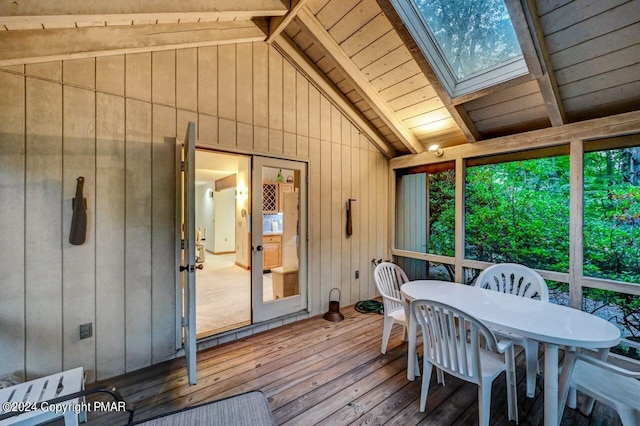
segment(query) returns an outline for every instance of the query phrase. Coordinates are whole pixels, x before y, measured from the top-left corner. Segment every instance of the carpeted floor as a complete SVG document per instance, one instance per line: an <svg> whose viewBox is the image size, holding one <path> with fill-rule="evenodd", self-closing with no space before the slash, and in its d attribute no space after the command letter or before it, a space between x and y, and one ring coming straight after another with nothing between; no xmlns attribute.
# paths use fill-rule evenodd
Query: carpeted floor
<svg viewBox="0 0 640 426"><path fill-rule="evenodd" d="M235 253L216 255L207 252L205 259L204 268L196 271L196 321L198 338L246 325L251 323L251 272L235 265ZM273 296L273 289L270 273L263 275L263 300L271 300Z"/></svg>

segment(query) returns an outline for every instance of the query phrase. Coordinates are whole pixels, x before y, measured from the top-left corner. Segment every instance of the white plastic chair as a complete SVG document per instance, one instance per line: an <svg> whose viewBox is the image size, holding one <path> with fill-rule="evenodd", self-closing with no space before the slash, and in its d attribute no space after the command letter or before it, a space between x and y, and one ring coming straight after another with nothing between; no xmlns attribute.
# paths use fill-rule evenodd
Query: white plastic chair
<svg viewBox="0 0 640 426"><path fill-rule="evenodd" d="M562 413L567 397L569 387L573 387L584 394L609 406L617 411L624 426L631 426L640 425L640 371L631 371L581 353L571 353L572 359L564 368L569 369L566 373L570 378L568 383L561 387L562 399L559 415L562 419ZM584 414L589 415L593 405L589 404L588 412Z"/></svg>
<svg viewBox="0 0 640 426"><path fill-rule="evenodd" d="M492 331L480 321L466 313L448 305L428 300L413 300L410 305L411 321L418 321L422 331L424 349L420 412L425 411L431 373L434 366L461 379L478 385L479 420L481 426L489 426L492 383L501 372L505 371L506 375L508 410L509 419L518 422L515 365L513 344L510 340L498 342Z"/></svg>
<svg viewBox="0 0 640 426"><path fill-rule="evenodd" d="M535 271L523 265L511 263L504 263L490 266L481 272L476 281L475 286L523 297L538 298L543 302L549 302L549 294L547 285L543 277ZM526 360L526 395L531 398L535 396L536 375L539 371L538 356L538 342L515 334L495 332L499 338L510 338L515 344L524 348Z"/></svg>
<svg viewBox="0 0 640 426"><path fill-rule="evenodd" d="M400 286L408 281L406 274L399 266L389 262L382 262L374 269L374 278L378 291L383 298L384 312L384 323L381 352L385 355L393 324L398 324L403 326L403 332L406 337L406 326L405 301L403 296L400 291Z"/></svg>

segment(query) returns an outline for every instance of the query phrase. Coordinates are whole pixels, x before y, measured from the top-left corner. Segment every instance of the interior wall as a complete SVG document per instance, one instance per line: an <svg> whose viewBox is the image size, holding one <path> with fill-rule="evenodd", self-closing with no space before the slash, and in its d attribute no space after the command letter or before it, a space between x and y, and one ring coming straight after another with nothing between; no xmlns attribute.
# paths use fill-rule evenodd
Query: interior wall
<svg viewBox="0 0 640 426"><path fill-rule="evenodd" d="M214 189L214 185L211 183L204 183L202 184L196 185L195 192L196 201L195 204L195 227L201 229L201 238L205 240L205 249L212 251L214 250L214 244L213 242L215 238L214 221L214 199L212 196Z"/></svg>
<svg viewBox="0 0 640 426"><path fill-rule="evenodd" d="M250 267L250 260L251 246L249 241L250 235L249 225L250 219L249 195L251 186L250 177L250 157L238 157L238 168L237 173L236 188L239 192L239 196L236 199L236 213L235 211L236 222L235 226L236 232L236 264L247 269Z"/></svg>
<svg viewBox="0 0 640 426"><path fill-rule="evenodd" d="M41 63L0 68L0 198L0 289L0 345L3 357L0 373L31 378L82 365L88 372L88 382L129 372L176 356L175 219L175 136L183 137L188 121L197 122L198 146L297 159L309 162L309 284L310 316L326 312L330 288L341 288L343 306L375 296L370 259L388 256L388 162L361 132L281 54L263 42ZM84 176L89 218L86 243L77 247L67 243L77 176ZM346 199L353 198L353 236L345 236ZM93 323L93 337L79 340L79 325Z"/></svg>
<svg viewBox="0 0 640 426"><path fill-rule="evenodd" d="M214 192L214 202L215 206L214 217L214 226L215 230L214 241L214 248L213 252L216 254L235 252L235 215L236 211L235 204L235 188L230 188L220 191Z"/></svg>

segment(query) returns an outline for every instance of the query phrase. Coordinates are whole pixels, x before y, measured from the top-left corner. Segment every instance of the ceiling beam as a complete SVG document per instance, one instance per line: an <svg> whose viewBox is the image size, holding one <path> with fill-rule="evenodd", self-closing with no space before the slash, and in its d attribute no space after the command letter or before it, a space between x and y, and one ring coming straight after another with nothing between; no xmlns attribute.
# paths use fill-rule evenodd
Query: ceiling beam
<svg viewBox="0 0 640 426"><path fill-rule="evenodd" d="M397 116L395 112L375 89L360 69L355 65L351 59L338 44L314 15L305 7L298 14L298 18L302 27L306 29L308 33L327 57L332 59L338 69L349 82L353 85L356 90L368 103L375 112L408 149L412 153L419 153L425 150L423 145L403 123Z"/></svg>
<svg viewBox="0 0 640 426"><path fill-rule="evenodd" d="M482 138L473 121L469 116L464 106L456 104L448 93L446 89L441 83L435 72L425 57L406 27L404 23L389 0L377 0L378 4L410 52L446 108L451 116L465 136L468 142L474 142Z"/></svg>
<svg viewBox="0 0 640 426"><path fill-rule="evenodd" d="M316 65L312 63L309 59L286 35L282 33L275 38L273 45L280 53L291 61L302 74L347 117L362 131L381 152L387 158L392 158L396 156L396 150L388 143L362 114L337 88Z"/></svg>
<svg viewBox="0 0 640 426"><path fill-rule="evenodd" d="M304 5L308 0L291 0L291 8L287 14L284 16L271 17L269 25L269 35L267 38L266 42L271 43L289 24L293 20Z"/></svg>
<svg viewBox="0 0 640 426"><path fill-rule="evenodd" d="M74 28L43 30L0 31L0 66L12 65L66 59L74 59L117 54L143 52L243 42L262 41L266 38L268 25L266 19L255 20L175 24L164 24L125 26Z"/></svg>
<svg viewBox="0 0 640 426"><path fill-rule="evenodd" d="M484 156L509 153L565 145L574 140L585 141L640 133L640 110L621 114L541 129L489 139L473 144L465 144L446 148L442 157L435 159L433 155L426 153L418 155L406 155L397 157L391 160L390 165L392 169L410 167L437 162L457 159L476 158Z"/></svg>
<svg viewBox="0 0 640 426"><path fill-rule="evenodd" d="M30 0L0 2L0 25L6 25L8 29L47 28L76 27L76 23L85 23L89 26L115 22L127 21L144 24L169 22L199 22L219 20L249 19L256 17L283 16L289 11L288 3L281 0L196 0L184 1L166 0L142 1L120 0L98 1L76 0L52 1Z"/></svg>
<svg viewBox="0 0 640 426"><path fill-rule="evenodd" d="M536 59L540 67L540 71L536 76L547 110L552 126L560 126L568 122L565 113L549 54L540 22L538 18L537 8L534 0L527 0L525 6L527 9L523 11L518 0L514 6L512 4L513 0L509 0L505 2L511 15L511 8L516 10L517 19L524 19L526 30L516 28L516 34L526 32L534 47Z"/></svg>

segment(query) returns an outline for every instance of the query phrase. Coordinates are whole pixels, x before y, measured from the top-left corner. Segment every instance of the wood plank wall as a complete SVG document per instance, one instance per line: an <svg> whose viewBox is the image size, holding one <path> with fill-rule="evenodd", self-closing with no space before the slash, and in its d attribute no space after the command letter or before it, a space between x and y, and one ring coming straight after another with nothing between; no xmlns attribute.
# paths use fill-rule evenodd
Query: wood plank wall
<svg viewBox="0 0 640 426"><path fill-rule="evenodd" d="M396 240L395 245L397 249L423 253L427 253L427 227L427 217L426 213L427 203L427 175L423 173L405 175L397 180L396 198ZM398 257L396 259L410 279L428 279L428 264L423 260Z"/></svg>
<svg viewBox="0 0 640 426"><path fill-rule="evenodd" d="M105 57L0 68L0 180L0 289L0 346L3 356L0 375L14 374L27 379L82 365L89 371L89 381L110 377L176 357L176 316L174 252L174 137L183 137L188 120L197 122L199 147L296 159L309 162L309 287L311 316L327 311L330 288L339 287L343 306L376 296L370 259L388 257L388 161L348 119L275 49L263 43L242 44ZM86 244L71 246L68 239L76 177L84 176L89 220ZM346 200L354 197L354 234L348 239L345 234ZM93 338L79 340L79 324L94 323Z"/></svg>

